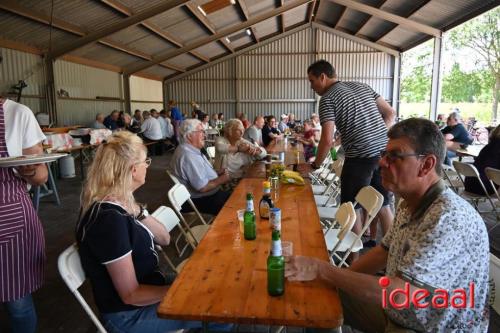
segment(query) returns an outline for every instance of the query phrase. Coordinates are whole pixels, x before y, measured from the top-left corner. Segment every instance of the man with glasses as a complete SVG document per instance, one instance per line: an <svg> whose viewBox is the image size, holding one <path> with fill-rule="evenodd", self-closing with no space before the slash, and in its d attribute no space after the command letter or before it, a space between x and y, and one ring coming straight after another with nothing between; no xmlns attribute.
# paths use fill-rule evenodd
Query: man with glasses
<svg viewBox="0 0 500 333"><path fill-rule="evenodd" d="M180 143L174 153L170 165L170 170L189 191L191 195L191 198L199 211L208 214L217 215L220 210L229 197L230 193L225 191L221 190L220 186L231 181L228 171L224 169L217 172L201 151L205 144L205 134L202 123L196 119L188 119L183 121L180 127ZM182 210L187 211L192 207L185 203Z"/></svg>
<svg viewBox="0 0 500 333"><path fill-rule="evenodd" d="M380 161L383 186L401 197L397 209L394 223L380 244L362 256L347 269L338 268L325 261L307 257L292 257L287 260L286 273L289 280L306 281L318 278L340 290L345 323L364 332L486 332L488 327L489 261L489 250L488 237L483 220L472 206L446 186L441 178L441 168L445 153L445 141L437 126L429 120L412 118L394 125L388 132L389 141ZM455 308L462 300L453 301L454 290L462 290L468 295L467 302L463 308ZM442 291L450 295L445 304L443 298L434 299L438 295L443 295ZM382 278L374 274L385 268L387 277ZM408 305L400 308L394 303L402 305L408 299ZM395 289L399 290L396 296L392 293Z"/></svg>
<svg viewBox="0 0 500 333"><path fill-rule="evenodd" d="M309 66L307 72L311 87L321 98L319 104L319 115L322 128L321 137L317 150L316 160L312 163L312 168L319 168L334 143L335 128L340 134L343 148L345 152L345 160L341 177L341 203L349 201L354 202L357 194L363 186L371 185L384 196L383 206L378 213L378 218L382 225L383 235L388 231L393 219L393 215L389 205L389 194L380 183L380 176L378 168L379 154L386 144L387 140L387 129L394 123L395 111L387 102L369 86L363 83L355 82L343 82L339 81L332 65L324 60L320 60ZM358 209L357 218L353 231L359 235L362 228L361 218ZM372 233L377 233L374 228Z"/></svg>

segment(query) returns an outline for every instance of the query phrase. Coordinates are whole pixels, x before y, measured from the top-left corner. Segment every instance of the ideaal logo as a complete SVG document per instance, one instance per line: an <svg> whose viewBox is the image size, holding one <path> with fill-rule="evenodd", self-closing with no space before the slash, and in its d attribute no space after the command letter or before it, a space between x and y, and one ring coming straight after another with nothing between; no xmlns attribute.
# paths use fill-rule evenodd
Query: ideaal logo
<svg viewBox="0 0 500 333"><path fill-rule="evenodd" d="M388 294L387 289L391 282L389 278L385 276L379 279L379 284L382 288L382 307L387 308L388 302L393 309L407 309L410 307L410 303L416 308L425 308L429 307L438 308L448 308L450 307L458 309L467 307L474 308L474 282L469 282L469 295L464 288L456 289L450 292L444 289L435 289L430 301L424 301L432 295L429 290L421 288L414 290L410 293L410 284L406 281L403 289L399 288L394 289ZM398 303L395 299L402 300L404 302Z"/></svg>

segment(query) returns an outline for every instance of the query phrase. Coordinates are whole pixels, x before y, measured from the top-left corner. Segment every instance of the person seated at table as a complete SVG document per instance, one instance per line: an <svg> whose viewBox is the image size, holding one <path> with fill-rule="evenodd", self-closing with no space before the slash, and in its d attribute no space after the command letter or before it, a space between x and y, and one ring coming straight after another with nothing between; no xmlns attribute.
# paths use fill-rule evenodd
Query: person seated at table
<svg viewBox="0 0 500 333"><path fill-rule="evenodd" d="M90 126L90 128L95 129L106 129L107 127L103 124L104 120L104 116L102 113L98 113L95 118L95 120Z"/></svg>
<svg viewBox="0 0 500 333"><path fill-rule="evenodd" d="M165 141L168 150L172 149L175 145L176 140L173 140L174 134L174 128L170 118L168 115L168 111L164 110L160 110L160 115L158 119L160 122L162 132L162 136Z"/></svg>
<svg viewBox="0 0 500 333"><path fill-rule="evenodd" d="M160 123L157 118L160 117L158 113L155 109L151 109L150 113L149 111L150 116L145 119L141 126L141 132L144 139L145 143L157 143L161 141L163 137ZM160 144L153 144L148 146L148 150L151 155L154 151L158 155L162 154L163 150Z"/></svg>
<svg viewBox="0 0 500 333"><path fill-rule="evenodd" d="M265 147L267 147L271 141L275 139L279 139L283 138L283 136L277 128L276 119L273 115L267 117L267 121L262 130L262 140Z"/></svg>
<svg viewBox="0 0 500 333"><path fill-rule="evenodd" d="M251 142L260 146L264 146L262 139L262 129L264 126L265 122L263 117L261 116L256 116L253 125L246 129L243 138Z"/></svg>
<svg viewBox="0 0 500 333"><path fill-rule="evenodd" d="M141 110L137 109L134 111L134 115L133 117L134 121L138 123L140 125L141 125L143 120L142 115L142 114Z"/></svg>
<svg viewBox="0 0 500 333"><path fill-rule="evenodd" d="M500 169L500 124L490 133L488 144L482 148L478 156L474 160L474 165L478 170L481 180L485 186L489 194L493 194L494 192L490 182L485 173L485 167L491 167L496 169ZM465 179L465 190L469 192L484 195L484 191L477 178L467 177Z"/></svg>
<svg viewBox="0 0 500 333"><path fill-rule="evenodd" d="M147 158L146 149L140 137L126 131L121 131L111 136L107 143L99 146L89 171L81 196L80 215L76 230L76 236L82 266L91 283L95 301L105 327L109 332L164 332L187 328L202 327L201 322L160 319L157 315L157 307L168 290L167 279L158 266L158 255L153 244L168 245L171 237L165 227L161 224L136 202L133 192L143 185L151 159ZM219 329L228 329L227 325L219 325Z"/></svg>
<svg viewBox="0 0 500 333"><path fill-rule="evenodd" d="M300 123L296 122L295 117L293 113L290 113L288 116L288 121L287 126L292 130L294 129L297 124L299 124Z"/></svg>
<svg viewBox="0 0 500 333"><path fill-rule="evenodd" d="M198 119L202 124L204 130L208 130L210 128L209 123L209 115L204 113L200 113L198 116Z"/></svg>
<svg viewBox="0 0 500 333"><path fill-rule="evenodd" d="M447 126L441 130L441 131L444 136L446 141L447 155L445 160L445 164L451 165L451 159L457 156L456 150L460 148L466 148L467 145L472 144L473 138L469 134L461 122L461 115L455 111L450 113L447 119Z"/></svg>
<svg viewBox="0 0 500 333"><path fill-rule="evenodd" d="M348 268L339 268L329 262L309 257L289 257L286 264L286 275L290 281L307 281L319 278L331 286L339 289L345 324L365 332L487 332L489 318L489 251L488 236L484 222L476 210L452 190L446 187L441 177L442 166L446 149L445 141L437 126L431 120L412 118L396 123L388 132L389 140L380 160L383 187L401 197L397 209L394 223L380 244L363 255ZM467 300L467 306L459 298L454 304L464 304L463 309L441 303L444 289L449 294L452 302L457 288L475 299ZM410 306L401 308L393 305L405 303L404 290L408 284ZM384 268L386 277L374 275ZM420 306L413 305L414 298ZM392 294L397 289L400 295ZM470 287L473 283L475 292Z"/></svg>
<svg viewBox="0 0 500 333"><path fill-rule="evenodd" d="M170 170L189 191L191 195L191 198L199 211L209 214L217 215L231 193L221 190L221 185L228 183L231 179L227 170L223 169L216 172L206 157L202 154L201 150L205 145L205 132L200 121L196 119L187 119L182 122L180 129L180 139L181 143L177 146L170 163ZM186 203L183 207L183 211L190 211L190 206Z"/></svg>
<svg viewBox="0 0 500 333"><path fill-rule="evenodd" d="M124 113L123 117L124 129L133 133L138 133L141 131L141 127L139 123L134 119L136 118L132 118L130 114L126 113Z"/></svg>
<svg viewBox="0 0 500 333"><path fill-rule="evenodd" d="M231 178L234 179L238 179L242 177L247 167L257 160L265 157L267 153L265 149L248 141L241 137L244 131L244 127L242 123L239 119L230 119L226 124L224 128L224 136L217 137L215 143L215 150L216 148L214 167L216 169L227 169Z"/></svg>
<svg viewBox="0 0 500 333"><path fill-rule="evenodd" d="M236 118L240 120L242 123L245 130L250 127L251 124L250 123L243 112L238 112Z"/></svg>
<svg viewBox="0 0 500 333"><path fill-rule="evenodd" d="M103 122L104 126L109 129L113 131L118 129L119 128L118 126L119 112L116 110L115 110L111 112L111 114L106 117Z"/></svg>
<svg viewBox="0 0 500 333"><path fill-rule="evenodd" d="M213 113L211 118L209 122L209 125L213 128L217 128L218 123L219 119L218 120L218 115L217 113Z"/></svg>
<svg viewBox="0 0 500 333"><path fill-rule="evenodd" d="M318 114L314 113L311 115L311 119L314 131L315 131L315 140L319 142L321 135L322 128Z"/></svg>
<svg viewBox="0 0 500 333"><path fill-rule="evenodd" d="M288 115L286 114L282 114L281 116L281 120L278 125L278 130L282 133L286 132L286 131L288 128Z"/></svg>
<svg viewBox="0 0 500 333"><path fill-rule="evenodd" d="M315 131L312 126L312 120L305 120L303 124L304 124L304 132L302 136L298 136L296 140L300 141L303 145L305 161L310 162L314 161L315 154L315 148L317 144L315 137Z"/></svg>

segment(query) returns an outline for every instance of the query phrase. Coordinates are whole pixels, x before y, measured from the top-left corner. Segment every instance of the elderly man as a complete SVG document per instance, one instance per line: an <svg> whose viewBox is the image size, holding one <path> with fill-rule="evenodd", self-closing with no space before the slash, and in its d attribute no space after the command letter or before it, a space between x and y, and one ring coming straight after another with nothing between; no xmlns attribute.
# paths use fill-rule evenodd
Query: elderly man
<svg viewBox="0 0 500 333"><path fill-rule="evenodd" d="M141 130L145 143L149 143L154 142L158 144L148 145L148 151L152 156L154 151L157 155L161 155L163 151L161 144L159 143L163 138L160 122L158 121L159 113L155 109L151 109L149 113L151 115L148 117L144 117L145 119L141 126Z"/></svg>
<svg viewBox="0 0 500 333"><path fill-rule="evenodd" d="M450 113L448 117L446 122L447 126L441 130L446 140L447 154L445 161L445 164L451 165L451 158L456 157L456 150L463 146L465 147L473 142L473 138L469 134L464 126L463 126L461 117L459 112L455 111Z"/></svg>
<svg viewBox="0 0 500 333"><path fill-rule="evenodd" d="M243 138L255 144L258 144L259 146L263 146L262 135L262 128L264 127L264 123L265 123L264 119L262 116L259 116L255 117L253 125L246 129Z"/></svg>
<svg viewBox="0 0 500 333"><path fill-rule="evenodd" d="M218 174L204 155L199 151L205 146L205 134L201 122L196 119L185 119L180 126L180 144L176 149L171 160L170 167L171 172L187 187L191 195L192 200L200 212L216 215L221 209L226 201L231 193L220 190L220 186L230 182L230 176L226 170L220 170ZM190 210L189 205L184 205L183 210Z"/></svg>
<svg viewBox="0 0 500 333"><path fill-rule="evenodd" d="M437 126L428 120L413 118L394 125L388 132L389 141L380 161L383 186L401 196L394 224L378 246L372 249L347 269L338 268L327 262L307 257L293 257L288 260L286 274L289 280L312 280L318 278L340 290L345 323L365 332L486 332L488 325L488 302L489 250L488 237L484 222L474 208L450 189L445 186L441 178L441 167L445 153L445 142ZM462 290L468 295L466 304L452 298L455 290ZM374 274L385 268L387 276L382 278ZM443 304L443 292L450 295ZM403 306L408 298L409 306ZM464 308L457 308L461 303Z"/></svg>
<svg viewBox="0 0 500 333"><path fill-rule="evenodd" d="M103 124L104 120L104 116L102 113L98 113L96 116L95 121L89 126L93 129L106 129L106 126Z"/></svg>
<svg viewBox="0 0 500 333"><path fill-rule="evenodd" d="M333 66L325 60L320 60L310 65L307 71L312 89L321 97L319 105L319 115L322 127L321 138L317 150L316 159L312 164L317 170L327 155L334 142L335 126L342 137L342 145L345 151L345 160L341 177L341 202L355 201L355 197L361 188L367 185L373 185L384 197L383 206L378 214L378 218L382 225L383 235L388 231L393 219L393 215L389 205L389 194L381 184L378 163L380 157L379 153L385 147L387 140L387 129L394 123L395 112L382 97L366 84L355 82L342 82L338 80ZM360 212L358 209L358 217L353 230L356 234L362 231Z"/></svg>
<svg viewBox="0 0 500 333"><path fill-rule="evenodd" d="M288 128L288 121L289 119L287 114L282 114L281 116L281 120L278 125L278 130L282 133L284 133Z"/></svg>
<svg viewBox="0 0 500 333"><path fill-rule="evenodd" d="M113 130L117 130L119 128L118 124L119 116L120 116L119 111L115 110L111 112L111 114L106 117L103 122L104 126L109 129L113 131Z"/></svg>

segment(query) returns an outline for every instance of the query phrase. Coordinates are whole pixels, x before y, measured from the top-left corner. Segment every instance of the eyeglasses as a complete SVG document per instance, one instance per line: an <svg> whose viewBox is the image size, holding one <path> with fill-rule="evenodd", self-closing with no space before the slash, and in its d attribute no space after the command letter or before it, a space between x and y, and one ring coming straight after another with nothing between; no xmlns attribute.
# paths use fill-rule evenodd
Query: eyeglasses
<svg viewBox="0 0 500 333"><path fill-rule="evenodd" d="M389 163L393 163L398 159L403 159L407 157L411 157L414 156L418 158L427 156L425 154L411 153L399 153L394 151L390 151L382 150L380 153L380 157L383 158L381 159L386 158Z"/></svg>
<svg viewBox="0 0 500 333"><path fill-rule="evenodd" d="M148 167L151 165L152 159L148 157L148 159L147 157L144 161L136 163L136 164L145 163L147 168Z"/></svg>

